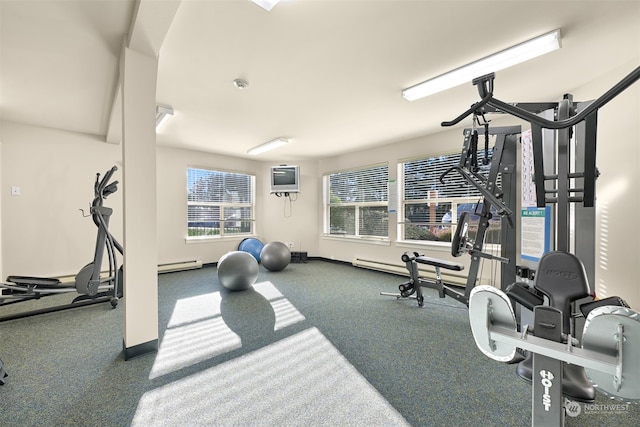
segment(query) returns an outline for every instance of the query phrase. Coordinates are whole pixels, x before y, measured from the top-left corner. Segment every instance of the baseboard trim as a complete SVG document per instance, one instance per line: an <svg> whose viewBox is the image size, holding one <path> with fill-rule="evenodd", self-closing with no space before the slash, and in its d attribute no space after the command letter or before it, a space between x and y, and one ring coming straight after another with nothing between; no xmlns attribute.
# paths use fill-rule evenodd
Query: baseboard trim
<svg viewBox="0 0 640 427"><path fill-rule="evenodd" d="M130 347L127 347L123 339L123 351L122 353L125 361L150 353L157 352L158 350L158 339L150 341Z"/></svg>
<svg viewBox="0 0 640 427"><path fill-rule="evenodd" d="M317 256L308 256L306 261L322 261L332 263L347 265L352 266L352 262L350 261L345 261L333 259ZM217 268L217 262L213 262L211 263L203 263L202 268Z"/></svg>
<svg viewBox="0 0 640 427"><path fill-rule="evenodd" d="M347 265L352 266L351 262L327 258L323 257L309 256L307 259L310 261L314 261L314 260L318 261L322 261L332 263Z"/></svg>

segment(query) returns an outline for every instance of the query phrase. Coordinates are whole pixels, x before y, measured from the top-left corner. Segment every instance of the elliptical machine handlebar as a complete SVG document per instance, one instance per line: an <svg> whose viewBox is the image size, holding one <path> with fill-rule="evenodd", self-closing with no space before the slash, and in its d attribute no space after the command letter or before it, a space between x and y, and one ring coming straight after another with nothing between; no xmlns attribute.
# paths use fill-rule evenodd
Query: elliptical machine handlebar
<svg viewBox="0 0 640 427"><path fill-rule="evenodd" d="M108 230L108 218L112 212L111 208L103 207L103 201L110 195L116 192L118 181L109 182L112 178L114 173L119 169L115 165L107 171L100 180L101 173L97 173L94 185L94 197L90 211L94 223L99 229L103 229L109 239L117 250L123 255L124 249Z"/></svg>
<svg viewBox="0 0 640 427"><path fill-rule="evenodd" d="M103 178L99 182L99 188L104 188L114 173L118 170L117 166L114 165L111 169L106 172ZM100 174L98 173L96 178L96 182L98 182Z"/></svg>
<svg viewBox="0 0 640 427"><path fill-rule="evenodd" d="M118 169L117 166L114 165L111 169L106 172L102 179L100 179L100 173L96 173L96 180L94 186L94 200L92 206L102 206L102 201L111 194L115 193L117 191L117 187L118 181L110 183L109 182L113 175Z"/></svg>
<svg viewBox="0 0 640 427"><path fill-rule="evenodd" d="M110 184L109 182L113 175L118 169L115 165L106 172L100 181L100 173L97 173L96 177L95 192L96 197L104 193L105 188L109 187L114 184L117 184L117 180L116 182Z"/></svg>

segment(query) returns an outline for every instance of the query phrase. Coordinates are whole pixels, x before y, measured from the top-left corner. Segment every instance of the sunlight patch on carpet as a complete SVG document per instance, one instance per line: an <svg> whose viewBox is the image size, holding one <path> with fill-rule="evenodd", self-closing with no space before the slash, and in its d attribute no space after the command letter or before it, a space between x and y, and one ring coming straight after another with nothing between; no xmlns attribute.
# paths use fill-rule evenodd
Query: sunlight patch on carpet
<svg viewBox="0 0 640 427"><path fill-rule="evenodd" d="M149 375L150 379L156 378L225 353L241 347L241 338L227 326L222 317L220 307L221 299L220 294L217 292L183 299L177 301L173 312L163 337L155 360Z"/></svg>
<svg viewBox="0 0 640 427"><path fill-rule="evenodd" d="M275 314L275 320L274 331L280 330L286 327L305 320L305 318L293 305L289 300L285 298L279 290L270 282L266 281L255 284L254 289L270 302Z"/></svg>
<svg viewBox="0 0 640 427"><path fill-rule="evenodd" d="M184 298L177 300L166 330L164 334L153 366L149 375L150 380L204 361L225 353L242 347L242 339L225 322L221 306L223 297L219 291L206 294ZM282 294L270 281L256 283L253 288L261 297L268 301L275 316L274 332L306 319Z"/></svg>
<svg viewBox="0 0 640 427"><path fill-rule="evenodd" d="M182 425L186 422L191 425L205 425L228 426L236 425L267 426L299 425L310 426L410 426L407 422L347 360L317 328L311 328L284 339L254 352L186 377L145 393L140 400L131 426Z"/></svg>

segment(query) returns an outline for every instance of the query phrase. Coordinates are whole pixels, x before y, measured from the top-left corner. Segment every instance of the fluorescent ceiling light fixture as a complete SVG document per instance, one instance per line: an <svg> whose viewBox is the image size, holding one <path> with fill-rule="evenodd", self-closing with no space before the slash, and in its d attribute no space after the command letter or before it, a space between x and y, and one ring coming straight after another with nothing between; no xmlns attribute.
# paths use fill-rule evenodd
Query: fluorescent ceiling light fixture
<svg viewBox="0 0 640 427"><path fill-rule="evenodd" d="M171 106L163 105L158 105L156 108L156 131L158 131L170 117L174 115L174 111Z"/></svg>
<svg viewBox="0 0 640 427"><path fill-rule="evenodd" d="M280 1L278 0L250 0L261 7L267 11L269 11Z"/></svg>
<svg viewBox="0 0 640 427"><path fill-rule="evenodd" d="M252 148L246 152L251 155L255 155L263 153L287 144L289 143L289 138L280 137L273 140L259 145Z"/></svg>
<svg viewBox="0 0 640 427"><path fill-rule="evenodd" d="M502 70L550 52L560 48L560 30L558 29L514 46L436 77L403 90L401 95L410 102L451 88L466 83L471 82L474 78Z"/></svg>

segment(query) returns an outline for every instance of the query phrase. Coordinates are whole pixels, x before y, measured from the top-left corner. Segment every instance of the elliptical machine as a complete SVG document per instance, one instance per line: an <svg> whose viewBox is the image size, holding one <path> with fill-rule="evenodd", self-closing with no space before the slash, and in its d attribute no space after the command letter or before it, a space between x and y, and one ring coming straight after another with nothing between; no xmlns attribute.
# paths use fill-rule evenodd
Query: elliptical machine
<svg viewBox="0 0 640 427"><path fill-rule="evenodd" d="M76 292L80 295L73 299L70 304L56 306L0 317L0 322L35 315L104 302L110 302L112 309L116 307L119 300L123 295L123 266L118 267L116 251L123 255L123 248L109 231L109 219L114 209L103 206L104 200L110 195L116 192L118 181L110 182L117 169L114 165L101 179L101 174L97 172L94 187L94 198L90 207L89 213L98 230L93 261L84 266L75 277L75 283L71 285L62 283L59 279L23 276L9 276L6 283L0 283L0 306L38 299L45 296ZM105 248L108 256L108 268L106 274L101 273Z"/></svg>

